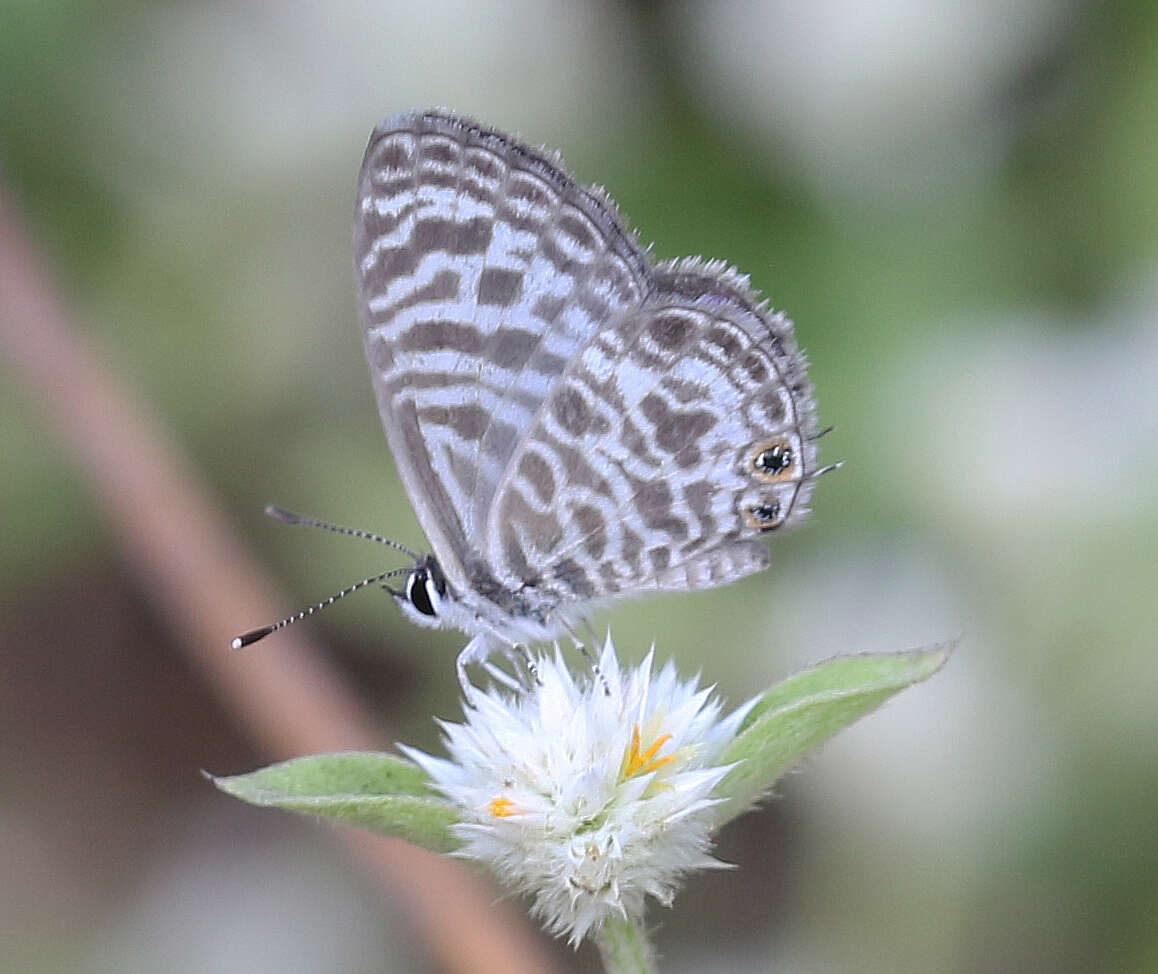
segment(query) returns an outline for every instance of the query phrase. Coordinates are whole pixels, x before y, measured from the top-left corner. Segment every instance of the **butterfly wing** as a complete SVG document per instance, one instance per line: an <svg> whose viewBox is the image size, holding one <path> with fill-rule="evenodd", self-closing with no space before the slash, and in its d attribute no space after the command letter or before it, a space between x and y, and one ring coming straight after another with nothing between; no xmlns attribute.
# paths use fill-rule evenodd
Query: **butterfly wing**
<svg viewBox="0 0 1158 974"><path fill-rule="evenodd" d="M568 365L511 458L487 522L485 555L502 579L523 578L564 601L604 599L650 589L680 589L716 586L768 566L768 552L757 536L803 517L816 469L814 404L803 357L794 344L791 321L761 305L744 278L720 265L688 260L659 266L653 273L655 289L639 308L607 323Z"/></svg>
<svg viewBox="0 0 1158 974"><path fill-rule="evenodd" d="M503 135L448 114L408 113L384 121L372 135L361 169L355 221L355 259L365 350L387 439L415 512L448 579L461 590L488 567L479 551L486 516L519 441L566 368L604 323L638 307L651 286L648 262L606 199L574 183L557 162Z"/></svg>

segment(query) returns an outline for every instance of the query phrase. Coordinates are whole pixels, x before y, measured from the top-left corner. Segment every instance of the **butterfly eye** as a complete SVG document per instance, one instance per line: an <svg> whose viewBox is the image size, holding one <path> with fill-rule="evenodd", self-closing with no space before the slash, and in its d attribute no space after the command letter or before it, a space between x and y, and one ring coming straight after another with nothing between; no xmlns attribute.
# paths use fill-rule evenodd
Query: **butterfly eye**
<svg viewBox="0 0 1158 974"><path fill-rule="evenodd" d="M748 509L748 519L750 526L763 530L770 530L778 526L781 522L781 504L777 501L759 504Z"/></svg>
<svg viewBox="0 0 1158 974"><path fill-rule="evenodd" d="M420 613L433 617L437 616L439 603L439 592L427 569L423 567L417 569L408 576L406 588L406 597Z"/></svg>
<svg viewBox="0 0 1158 974"><path fill-rule="evenodd" d="M785 480L792 470L794 458L792 445L785 441L777 441L772 443L761 445L755 452L752 458L753 467L762 475L762 479L777 481Z"/></svg>

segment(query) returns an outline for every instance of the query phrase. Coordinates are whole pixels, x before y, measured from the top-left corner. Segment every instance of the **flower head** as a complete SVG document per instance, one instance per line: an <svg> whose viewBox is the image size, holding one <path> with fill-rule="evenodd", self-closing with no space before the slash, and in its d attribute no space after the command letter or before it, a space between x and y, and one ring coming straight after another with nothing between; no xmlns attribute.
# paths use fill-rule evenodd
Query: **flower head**
<svg viewBox="0 0 1158 974"><path fill-rule="evenodd" d="M450 761L405 748L406 753L426 769L437 788L462 809L462 821L452 828L463 844L456 855L486 864L506 887L533 898L532 911L550 931L577 944L609 915L640 918L647 895L668 906L683 875L694 869L725 866L710 855L712 791L731 768L716 761L735 735L748 706L720 719L721 705L694 681L680 682L671 663L654 673L652 653L635 669L621 669L609 637L596 671L574 679L558 653L539 659L537 684L519 695L496 686L472 695L462 724L443 723Z"/></svg>

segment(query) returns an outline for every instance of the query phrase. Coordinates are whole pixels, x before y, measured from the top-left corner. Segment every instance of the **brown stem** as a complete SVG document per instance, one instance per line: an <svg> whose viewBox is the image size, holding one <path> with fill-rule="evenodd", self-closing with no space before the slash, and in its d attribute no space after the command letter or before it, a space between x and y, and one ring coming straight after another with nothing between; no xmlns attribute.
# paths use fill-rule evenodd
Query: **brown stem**
<svg viewBox="0 0 1158 974"><path fill-rule="evenodd" d="M159 606L158 617L169 621L189 658L273 759L340 749L382 747L382 734L300 628L283 632L276 653L235 654L227 648L240 620L276 618L284 603L213 503L211 495L149 407L107 364L111 357L83 340L52 280L26 240L0 188L0 351L75 461L104 512L140 585ZM551 968L540 942L509 906L495 904L493 892L459 865L405 843L350 829L338 832L358 861L406 907L445 969L455 972L543 972Z"/></svg>

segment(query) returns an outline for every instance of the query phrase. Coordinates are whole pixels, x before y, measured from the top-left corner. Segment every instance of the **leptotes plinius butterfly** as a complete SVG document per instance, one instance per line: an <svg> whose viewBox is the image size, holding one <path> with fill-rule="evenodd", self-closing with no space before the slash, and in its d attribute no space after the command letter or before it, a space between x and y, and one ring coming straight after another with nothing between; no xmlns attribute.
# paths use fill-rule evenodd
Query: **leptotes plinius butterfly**
<svg viewBox="0 0 1158 974"><path fill-rule="evenodd" d="M741 274L719 262L690 259L653 263L603 192L577 185L558 160L503 133L444 112L412 112L388 119L373 132L361 168L355 220L355 259L365 349L389 446L433 554L419 561L396 598L406 615L422 625L456 627L471 637L458 662L465 687L465 666L495 652L568 634L594 605L645 592L713 587L766 568L770 556L758 536L802 519L818 469L813 395L790 320L761 303Z"/></svg>

